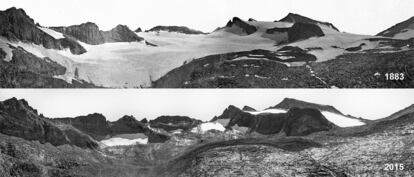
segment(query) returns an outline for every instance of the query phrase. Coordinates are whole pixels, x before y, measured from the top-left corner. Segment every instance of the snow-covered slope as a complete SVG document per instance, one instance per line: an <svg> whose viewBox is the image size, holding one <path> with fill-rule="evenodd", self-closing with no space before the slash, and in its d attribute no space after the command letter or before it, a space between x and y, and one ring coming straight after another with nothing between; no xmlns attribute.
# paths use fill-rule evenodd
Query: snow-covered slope
<svg viewBox="0 0 414 177"><path fill-rule="evenodd" d="M56 39L61 39L65 38L62 33L57 32L51 29L44 27L38 27L38 28L51 36Z"/></svg>
<svg viewBox="0 0 414 177"><path fill-rule="evenodd" d="M321 113L331 122L340 127L348 127L364 125L366 124L362 122L356 119L355 119L338 114L326 111L322 111Z"/></svg>
<svg viewBox="0 0 414 177"><path fill-rule="evenodd" d="M111 139L103 140L100 142L107 146L125 146L139 144L147 144L148 142L148 138L144 138L132 139L132 140L124 138L109 138Z"/></svg>
<svg viewBox="0 0 414 177"><path fill-rule="evenodd" d="M414 38L414 29L406 29L402 30L402 32L395 35L394 36L393 38L396 39L407 39Z"/></svg>
<svg viewBox="0 0 414 177"><path fill-rule="evenodd" d="M358 46L364 43L365 44L362 48L362 50L372 49L378 46L378 42L373 42L366 40L370 38L375 38L374 36L364 35L360 35L335 31L329 28L322 28L326 36L315 38L311 38L307 40L300 41L292 43L287 45L291 46L295 46L299 47L303 49L314 49L307 53L314 55L318 58L317 62L321 62L336 58L336 57L345 53L347 48L354 47ZM284 47L283 45L278 48Z"/></svg>
<svg viewBox="0 0 414 177"><path fill-rule="evenodd" d="M225 131L225 127L221 124L217 122L206 122L204 123L203 123L192 129L191 132L195 133L199 133L201 134L206 132L210 130L215 130L223 132Z"/></svg>

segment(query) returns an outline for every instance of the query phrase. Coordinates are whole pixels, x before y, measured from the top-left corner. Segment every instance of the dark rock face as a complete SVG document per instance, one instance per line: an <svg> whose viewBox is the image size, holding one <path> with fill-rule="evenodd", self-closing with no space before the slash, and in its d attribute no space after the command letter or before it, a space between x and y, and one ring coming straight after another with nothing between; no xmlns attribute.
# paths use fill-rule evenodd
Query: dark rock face
<svg viewBox="0 0 414 177"><path fill-rule="evenodd" d="M150 121L150 126L154 128L159 128L163 129L167 131L171 131L179 129L188 130L196 126L201 123L201 121L185 116L162 116Z"/></svg>
<svg viewBox="0 0 414 177"><path fill-rule="evenodd" d="M7 54L1 47L0 49L0 60L3 60L7 55Z"/></svg>
<svg viewBox="0 0 414 177"><path fill-rule="evenodd" d="M336 126L330 122L323 116L319 110L310 108L291 108L287 113L283 113L275 114L269 113L254 115L243 111L233 106L229 106L223 113L221 116L214 118L217 119L230 119L229 124L225 127L229 129L236 125L249 128L249 132L257 132L265 135L274 134L278 133L283 132L288 136L302 136L321 131L328 131Z"/></svg>
<svg viewBox="0 0 414 177"><path fill-rule="evenodd" d="M316 109L322 111L326 111L339 114L343 114L341 112L334 107L329 105L323 105L307 102L290 98L285 98L283 101L278 104L274 106L269 108L270 109L274 108L277 109L283 109L288 110L292 108L311 108Z"/></svg>
<svg viewBox="0 0 414 177"><path fill-rule="evenodd" d="M56 122L70 125L94 138L99 141L116 135L123 134L128 134L143 133L147 136L150 143L162 143L170 139L170 137L153 131L141 122L136 120L133 116L125 116L115 122L111 122L107 121L105 117L101 114L96 113L84 116L80 116L73 118L63 118L53 119L54 122Z"/></svg>
<svg viewBox="0 0 414 177"><path fill-rule="evenodd" d="M142 29L140 27L138 28L133 32L138 32L136 33L142 32Z"/></svg>
<svg viewBox="0 0 414 177"><path fill-rule="evenodd" d="M144 39L138 36L126 26L124 25L119 25L109 31L106 31L102 33L104 38L105 43L112 42L138 42L143 40Z"/></svg>
<svg viewBox="0 0 414 177"><path fill-rule="evenodd" d="M42 59L26 51L22 48L17 48L11 47L13 56L11 61L7 62L3 60L0 60L0 87L3 88L68 88L77 87L81 88L90 87L95 87L94 85L83 81L77 81L70 84L63 80L52 77L58 75L62 75L66 73L66 68L53 61L48 58Z"/></svg>
<svg viewBox="0 0 414 177"><path fill-rule="evenodd" d="M52 29L66 35L79 40L88 44L95 45L102 44L110 42L129 42L140 41L144 39L138 36L126 26L122 25L119 25L109 31L101 31L97 25L91 22L87 22L79 25L75 25L67 27L52 27Z"/></svg>
<svg viewBox="0 0 414 177"><path fill-rule="evenodd" d="M95 139L99 141L102 140L111 134L111 130L109 124L106 119L102 114L94 113L96 114L91 114L84 116L80 116L73 118L66 118L54 119L54 121L63 123L71 125L76 128L85 133L89 135Z"/></svg>
<svg viewBox="0 0 414 177"><path fill-rule="evenodd" d="M16 66L18 70L22 70L40 74L43 75L49 76L51 77L55 75L61 75L65 74L66 70L66 68L62 66L48 58L41 59L26 51L22 48L18 47L20 48L13 50L13 55L12 59L10 63Z"/></svg>
<svg viewBox="0 0 414 177"><path fill-rule="evenodd" d="M55 39L51 36L41 30L35 25L34 20L29 17L22 9L11 8L4 11L0 11L0 35L12 41L16 41L29 42L39 45L41 45L48 49L63 49L69 47L73 54L83 54L86 50L80 46L77 42L69 40L59 39Z"/></svg>
<svg viewBox="0 0 414 177"><path fill-rule="evenodd" d="M338 31L339 31L333 24L326 22L317 21L304 16L298 15L300 14L289 13L287 16L280 20L282 22L300 23L320 24L330 27L335 30Z"/></svg>
<svg viewBox="0 0 414 177"><path fill-rule="evenodd" d="M279 133L282 129L284 125L286 117L285 114L264 114L254 115L241 110L234 106L229 106L218 119L223 119L227 118L231 119L226 127L228 129L236 125L243 127L246 127L250 129L249 132L257 132L263 134L272 134Z"/></svg>
<svg viewBox="0 0 414 177"><path fill-rule="evenodd" d="M256 27L245 22L239 18L237 17L235 17L227 23L226 27L232 27L233 25L237 25L236 26L241 28L243 32L244 32L248 35L255 33L257 30L257 28Z"/></svg>
<svg viewBox="0 0 414 177"><path fill-rule="evenodd" d="M335 127L336 127L333 123L329 122L321 113L319 110L310 108L291 108L287 114L287 118L284 127L283 131L285 132L287 136L301 136L310 134L314 132L325 131L327 131Z"/></svg>
<svg viewBox="0 0 414 177"><path fill-rule="evenodd" d="M169 136L151 131L148 129L146 129L145 134L148 138L148 142L151 143L164 143L164 142L169 140L170 138Z"/></svg>
<svg viewBox="0 0 414 177"><path fill-rule="evenodd" d="M29 140L37 140L43 143L47 142L52 144L56 146L60 145L69 144L75 145L81 147L93 148L97 147L97 143L87 136L74 129L70 129L62 130L52 122L42 116L38 115L37 110L33 109L25 100L17 100L16 97L5 101L0 102L0 133L12 136L20 137Z"/></svg>
<svg viewBox="0 0 414 177"><path fill-rule="evenodd" d="M377 36L392 37L399 33L403 32L404 29L414 29L414 17L411 17L411 18L407 20L397 24L384 31L377 34Z"/></svg>
<svg viewBox="0 0 414 177"><path fill-rule="evenodd" d="M249 18L248 21L251 22L256 22L258 20L252 19L254 18Z"/></svg>
<svg viewBox="0 0 414 177"><path fill-rule="evenodd" d="M145 127L143 123L137 120L132 116L125 116L120 119L110 124L111 133L114 135L121 134L128 134L139 133L143 133L145 129Z"/></svg>
<svg viewBox="0 0 414 177"><path fill-rule="evenodd" d="M249 106L245 106L241 109L244 111L255 111L257 110Z"/></svg>
<svg viewBox="0 0 414 177"><path fill-rule="evenodd" d="M271 29L267 29L266 32L268 34L273 34L277 32L280 33L288 33L290 29L291 28L269 28Z"/></svg>
<svg viewBox="0 0 414 177"><path fill-rule="evenodd" d="M154 31L156 32L161 31L176 32L186 34L206 34L204 32L188 28L189 27L181 26L157 26L150 29L145 32L150 32Z"/></svg>
<svg viewBox="0 0 414 177"><path fill-rule="evenodd" d="M89 22L78 25L75 25L67 27L54 27L50 28L61 33L65 35L67 35L86 43L89 44L95 45L105 43L104 38L100 31L98 26L96 24Z"/></svg>
<svg viewBox="0 0 414 177"><path fill-rule="evenodd" d="M140 121L140 122L144 124L147 124L148 122L149 121L145 118Z"/></svg>
<svg viewBox="0 0 414 177"><path fill-rule="evenodd" d="M319 37L324 36L324 34L321 28L318 26L314 24L306 23L302 23L298 22L300 23L295 23L290 29L288 32L289 43L290 42L295 42L295 41L307 39L313 37Z"/></svg>

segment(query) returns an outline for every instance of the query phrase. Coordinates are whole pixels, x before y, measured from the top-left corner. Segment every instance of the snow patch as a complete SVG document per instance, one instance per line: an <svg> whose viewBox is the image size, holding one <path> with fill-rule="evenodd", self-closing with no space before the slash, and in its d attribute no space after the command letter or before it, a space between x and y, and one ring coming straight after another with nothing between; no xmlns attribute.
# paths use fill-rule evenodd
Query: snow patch
<svg viewBox="0 0 414 177"><path fill-rule="evenodd" d="M220 123L216 122L205 122L207 123L203 123L192 129L191 132L196 133L204 133L210 130L217 130L223 132L225 131L225 127Z"/></svg>
<svg viewBox="0 0 414 177"><path fill-rule="evenodd" d="M287 111L283 109L265 109L267 110L259 111L244 111L246 112L254 115L263 114L269 113L273 114L286 113Z"/></svg>
<svg viewBox="0 0 414 177"><path fill-rule="evenodd" d="M53 30L49 28L43 27L39 27L37 28L48 34L51 36L56 39L60 39L65 38L63 34Z"/></svg>
<svg viewBox="0 0 414 177"><path fill-rule="evenodd" d="M414 38L414 29L406 29L401 31L404 31L393 36L395 37L392 38L397 39L404 39L402 40L407 39Z"/></svg>
<svg viewBox="0 0 414 177"><path fill-rule="evenodd" d="M105 144L107 146L126 146L138 144L147 144L148 142L148 138L141 138L130 140L131 139L121 138L112 138L105 140L101 141L101 143Z"/></svg>
<svg viewBox="0 0 414 177"><path fill-rule="evenodd" d="M323 114L325 118L326 118L331 122L338 126L343 127L347 127L358 126L365 125L365 123L364 123L359 120L358 120L348 117L338 114L326 111L322 111L321 113Z"/></svg>

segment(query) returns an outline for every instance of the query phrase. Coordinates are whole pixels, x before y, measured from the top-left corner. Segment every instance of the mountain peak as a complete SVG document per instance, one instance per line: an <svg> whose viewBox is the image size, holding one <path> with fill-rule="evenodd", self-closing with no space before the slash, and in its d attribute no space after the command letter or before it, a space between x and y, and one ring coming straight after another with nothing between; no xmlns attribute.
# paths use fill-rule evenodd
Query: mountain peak
<svg viewBox="0 0 414 177"><path fill-rule="evenodd" d="M302 23L306 23L319 24L327 26L337 31L339 31L333 24L326 22L318 21L302 15L294 13L289 13L288 15L280 20L278 21L285 22L298 23L298 22Z"/></svg>
<svg viewBox="0 0 414 177"><path fill-rule="evenodd" d="M275 106L268 108L269 109L275 108L288 110L295 107L300 108L312 108L317 109L321 111L328 111L333 113L342 114L341 112L334 107L329 105L325 105L317 104L291 98L285 98L284 100Z"/></svg>
<svg viewBox="0 0 414 177"><path fill-rule="evenodd" d="M257 110L251 107L246 105L247 106L245 106L241 109L244 111L255 111Z"/></svg>
<svg viewBox="0 0 414 177"><path fill-rule="evenodd" d="M20 100L14 97L9 99L8 99L2 102L0 102L0 110L2 110L8 112L14 112L22 110L25 110L33 113L36 115L38 114L37 110L31 107L26 100L22 99L20 99Z"/></svg>

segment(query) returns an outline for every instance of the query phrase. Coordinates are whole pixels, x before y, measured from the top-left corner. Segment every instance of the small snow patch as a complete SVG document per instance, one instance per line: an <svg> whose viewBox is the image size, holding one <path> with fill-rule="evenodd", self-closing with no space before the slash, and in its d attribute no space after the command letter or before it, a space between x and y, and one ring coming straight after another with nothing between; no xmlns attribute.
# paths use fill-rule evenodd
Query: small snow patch
<svg viewBox="0 0 414 177"><path fill-rule="evenodd" d="M57 32L51 29L43 27L38 27L39 29L48 34L54 38L56 39L60 39L65 38L62 33Z"/></svg>
<svg viewBox="0 0 414 177"><path fill-rule="evenodd" d="M105 140L101 141L101 143L105 144L107 146L126 146L138 144L147 144L148 142L148 138L140 138L131 140L123 138L112 138Z"/></svg>

